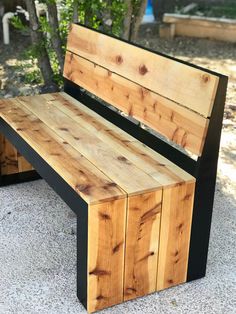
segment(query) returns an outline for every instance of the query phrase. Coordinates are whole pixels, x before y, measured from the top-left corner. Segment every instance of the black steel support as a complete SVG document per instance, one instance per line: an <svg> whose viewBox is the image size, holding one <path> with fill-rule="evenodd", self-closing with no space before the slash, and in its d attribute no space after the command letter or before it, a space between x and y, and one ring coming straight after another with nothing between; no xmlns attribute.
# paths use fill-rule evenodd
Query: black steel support
<svg viewBox="0 0 236 314"><path fill-rule="evenodd" d="M65 78L64 84L65 92L67 93L115 125L122 129L154 150L164 156L196 178L196 186L194 202L193 215L191 234L187 280L189 281L200 278L205 276L209 241L212 214L217 170L217 166L220 140L225 100L228 78L222 75L209 71L213 74L219 76L219 85L211 117L202 155L197 161L191 158L174 147L170 145L154 135L143 129L138 125L119 114L102 103L98 100L92 97L77 85Z"/></svg>
<svg viewBox="0 0 236 314"><path fill-rule="evenodd" d="M88 204L80 197L76 191L72 189L56 171L35 151L32 148L27 142L23 140L21 136L2 119L0 117L0 131L16 148L21 154L23 156L27 159L40 175L57 193L77 215L77 290L77 295L82 304L87 308L87 258L88 224Z"/></svg>
<svg viewBox="0 0 236 314"><path fill-rule="evenodd" d="M188 272L187 279L189 281L200 278L205 276L209 243L210 232L214 198L218 159L223 117L225 100L227 87L227 77L221 76L219 81L219 85L210 121L202 155L198 160L196 167L194 176L196 177L196 185L192 223L190 247L189 253Z"/></svg>
<svg viewBox="0 0 236 314"><path fill-rule="evenodd" d="M7 175L0 175L0 187L18 183L22 183L32 181L37 180L41 178L39 174L34 170L30 170L32 171L29 171L18 173Z"/></svg>

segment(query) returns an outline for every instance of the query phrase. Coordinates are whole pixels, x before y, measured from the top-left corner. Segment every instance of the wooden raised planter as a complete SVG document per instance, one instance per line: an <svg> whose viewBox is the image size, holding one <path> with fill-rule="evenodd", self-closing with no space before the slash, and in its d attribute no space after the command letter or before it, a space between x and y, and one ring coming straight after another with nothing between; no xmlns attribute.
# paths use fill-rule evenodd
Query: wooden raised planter
<svg viewBox="0 0 236 314"><path fill-rule="evenodd" d="M211 18L195 16L174 14L164 14L163 21L166 25L160 31L160 37L167 37L182 36L202 38L206 38L223 41L231 42L236 43L236 20L231 19L215 18Z"/></svg>

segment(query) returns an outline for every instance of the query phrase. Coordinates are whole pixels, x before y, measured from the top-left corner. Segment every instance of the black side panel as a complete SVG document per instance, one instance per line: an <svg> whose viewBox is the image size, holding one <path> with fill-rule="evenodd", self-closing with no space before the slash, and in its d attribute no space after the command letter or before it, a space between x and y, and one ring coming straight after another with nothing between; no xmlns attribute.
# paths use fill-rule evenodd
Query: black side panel
<svg viewBox="0 0 236 314"><path fill-rule="evenodd" d="M196 186L193 215L191 234L187 280L190 281L205 276L209 241L211 223L213 207L217 168L220 141L224 108L227 85L227 78L220 78L219 86L215 101L207 135L203 151L202 156L198 161L195 174L196 180L197 178Z"/></svg>
<svg viewBox="0 0 236 314"><path fill-rule="evenodd" d="M18 133L11 128L4 120L0 118L0 131L32 165L40 175L58 194L77 215L77 252L77 261L78 291L77 296L85 307L87 306L87 265L88 221L88 205L64 180L55 170L50 167L47 163L38 153L33 150L31 146L20 137Z"/></svg>
<svg viewBox="0 0 236 314"><path fill-rule="evenodd" d="M40 179L41 178L39 174L36 171L32 170L30 171L28 171L14 174L6 175L0 175L0 187L12 184L27 182Z"/></svg>
<svg viewBox="0 0 236 314"><path fill-rule="evenodd" d="M87 257L88 251L87 247L88 243L88 208L89 207L85 206L84 207L80 207L80 212L77 216L77 296L80 301L84 306L87 310L87 276L88 272L87 271Z"/></svg>
<svg viewBox="0 0 236 314"><path fill-rule="evenodd" d="M70 95L74 98L78 100L86 106L94 111L126 132L145 144L151 148L164 156L183 169L193 175L195 174L196 161L192 159L185 154L181 152L177 149L153 135L138 125L122 116L108 107L104 105L84 92L81 91L79 86L72 82L64 78L64 89L66 93Z"/></svg>

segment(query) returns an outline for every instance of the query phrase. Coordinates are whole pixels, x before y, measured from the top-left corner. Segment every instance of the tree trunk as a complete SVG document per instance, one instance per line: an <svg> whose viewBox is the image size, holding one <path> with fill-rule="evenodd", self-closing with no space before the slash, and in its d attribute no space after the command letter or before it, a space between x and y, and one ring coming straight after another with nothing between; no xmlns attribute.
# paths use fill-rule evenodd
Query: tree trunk
<svg viewBox="0 0 236 314"><path fill-rule="evenodd" d="M79 0L74 0L73 3L73 17L72 19L73 23L78 23L78 16L79 4Z"/></svg>
<svg viewBox="0 0 236 314"><path fill-rule="evenodd" d="M49 86L56 87L56 85L53 81L53 72L51 67L49 58L47 52L47 51L43 43L44 41L43 35L41 31L40 32L40 27L36 11L34 0L25 0L30 19L30 32L31 36L32 44L38 48L38 64L42 74L44 81L45 85Z"/></svg>
<svg viewBox="0 0 236 314"><path fill-rule="evenodd" d="M131 35L130 39L131 41L135 41L137 39L139 28L145 13L147 5L147 0L141 0L140 3L140 5L133 19L132 24Z"/></svg>
<svg viewBox="0 0 236 314"><path fill-rule="evenodd" d="M131 28L132 20L133 9L132 0L125 0L126 9L124 21L124 27L123 38L127 40L130 40L130 32Z"/></svg>
<svg viewBox="0 0 236 314"><path fill-rule="evenodd" d="M163 14L166 13L170 13L174 12L176 6L179 5L186 4L187 0L153 0L153 6L155 19L160 22L162 22ZM190 2L194 2L196 1L192 1Z"/></svg>
<svg viewBox="0 0 236 314"><path fill-rule="evenodd" d="M91 26L90 23L91 23L92 15L91 3L87 2L85 5L85 18L84 22L86 26Z"/></svg>
<svg viewBox="0 0 236 314"><path fill-rule="evenodd" d="M56 2L52 1L50 1L47 3L48 13L49 23L51 30L51 42L54 50L57 56L60 68L60 72L62 73L63 72L64 62L64 53L62 47L62 43L59 31L58 14L57 9Z"/></svg>

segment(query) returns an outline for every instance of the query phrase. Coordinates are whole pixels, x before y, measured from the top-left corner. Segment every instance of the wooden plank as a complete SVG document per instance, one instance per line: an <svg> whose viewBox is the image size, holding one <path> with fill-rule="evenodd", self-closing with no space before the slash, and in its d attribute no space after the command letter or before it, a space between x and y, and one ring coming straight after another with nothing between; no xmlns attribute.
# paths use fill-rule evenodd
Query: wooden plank
<svg viewBox="0 0 236 314"><path fill-rule="evenodd" d="M235 19L216 18L204 17L190 15L178 14L164 14L163 18L163 22L168 23L176 23L174 24L181 23L190 24L198 26L212 27L216 27L220 29L226 29L224 28L231 29L236 29L236 23Z"/></svg>
<svg viewBox="0 0 236 314"><path fill-rule="evenodd" d="M196 113L180 106L174 102L167 99L144 88L139 85L111 72L110 71L74 54L67 52L65 60L64 76L78 85L84 88L103 99L112 105L157 131L179 145L197 155L201 155L202 150L208 125L208 120Z"/></svg>
<svg viewBox="0 0 236 314"><path fill-rule="evenodd" d="M2 155L1 170L1 174L4 175L9 175L14 174L19 172L18 167L18 155L17 151L13 145L5 138L3 138L2 148L3 150Z"/></svg>
<svg viewBox="0 0 236 314"><path fill-rule="evenodd" d="M189 249L192 214L193 203L195 184L193 183L187 183L183 184L180 184L173 188L165 188L163 192L160 237L160 243L158 263L157 282L157 290L161 290L182 283L186 282Z"/></svg>
<svg viewBox="0 0 236 314"><path fill-rule="evenodd" d="M230 42L236 42L236 24L235 20L216 18L210 18L194 16L174 14L165 14L163 19L165 23L171 23L171 25L175 25L175 34L181 36L187 36L201 38L207 38L225 41Z"/></svg>
<svg viewBox="0 0 236 314"><path fill-rule="evenodd" d="M125 231L126 219L126 199L122 199L115 201L89 206L88 225L89 229L88 234L88 281L87 308L88 312L92 312L123 302L123 286L124 264Z"/></svg>
<svg viewBox="0 0 236 314"><path fill-rule="evenodd" d="M18 97L20 103L34 114L61 137L77 150L91 162L100 170L104 173L126 192L130 195L142 193L145 191L151 191L161 187L160 183L141 170L133 163L124 156L118 151L97 137L96 133L88 131L63 112L53 105L53 101L50 105L40 96L35 96L31 97Z"/></svg>
<svg viewBox="0 0 236 314"><path fill-rule="evenodd" d="M171 186L177 183L186 181L191 182L196 180L190 175L164 157L149 148L128 134L112 124L76 100L64 93L57 93L53 94L41 95L50 103L52 102L55 106L73 119L78 124L89 131L94 134L114 149L118 151L129 160L132 162L146 173L150 175L163 186Z"/></svg>
<svg viewBox="0 0 236 314"><path fill-rule="evenodd" d="M4 136L0 134L0 173L3 175L7 175L29 171L33 169L31 165L26 161L24 157L19 154L16 149Z"/></svg>
<svg viewBox="0 0 236 314"><path fill-rule="evenodd" d="M19 172L24 172L28 171L33 170L33 168L31 164L22 156L18 153L18 168Z"/></svg>
<svg viewBox="0 0 236 314"><path fill-rule="evenodd" d="M4 138L2 134L0 132L0 175L2 175L3 170L2 170L4 162L5 162L4 153Z"/></svg>
<svg viewBox="0 0 236 314"><path fill-rule="evenodd" d="M159 234L162 197L162 191L158 191L156 192L148 193L137 196L133 196L128 199L128 210L126 236L125 271L124 294L124 301L128 300L154 292L156 290L157 264L159 244Z"/></svg>
<svg viewBox="0 0 236 314"><path fill-rule="evenodd" d="M134 82L139 84L144 87L163 96L189 108L207 117L210 116L217 89L219 78L216 76L205 71L166 57L141 49L129 44L88 29L82 26L73 24L70 31L68 39L67 49L72 52L85 58L105 68L110 71L125 77Z"/></svg>
<svg viewBox="0 0 236 314"><path fill-rule="evenodd" d="M43 123L39 119L23 106L15 99L13 100L0 100L0 108L1 116L37 153L72 187L88 204L94 204L106 200L111 200L126 197L126 193L122 190L110 179L95 167L82 155Z"/></svg>
<svg viewBox="0 0 236 314"><path fill-rule="evenodd" d="M236 26L234 29L230 29L224 28L220 29L217 27L212 26L212 27L207 26L209 27L188 23L183 22L185 23L180 23L176 24L175 30L175 34L178 36L184 36L200 38L205 38L223 41L235 43L236 41Z"/></svg>

